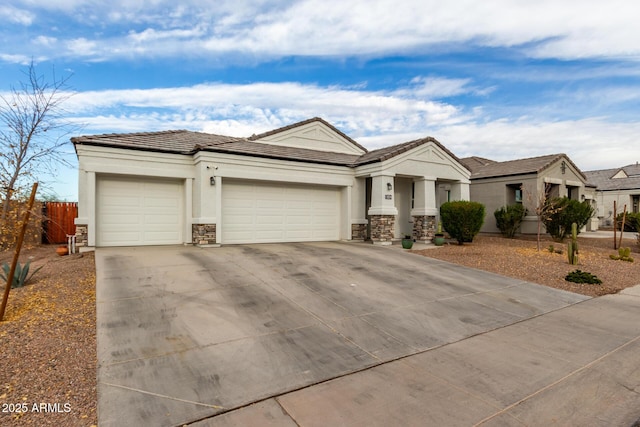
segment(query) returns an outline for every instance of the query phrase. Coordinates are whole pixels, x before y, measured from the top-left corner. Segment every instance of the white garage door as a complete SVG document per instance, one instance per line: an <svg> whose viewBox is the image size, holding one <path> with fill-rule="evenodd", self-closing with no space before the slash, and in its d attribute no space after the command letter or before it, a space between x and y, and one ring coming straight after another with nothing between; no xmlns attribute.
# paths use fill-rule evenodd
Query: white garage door
<svg viewBox="0 0 640 427"><path fill-rule="evenodd" d="M228 181L224 180L222 188L222 209L223 215L222 230L222 243L256 243L279 242L322 241L338 240L340 224L340 191L334 187L305 186L252 182Z"/></svg>
<svg viewBox="0 0 640 427"><path fill-rule="evenodd" d="M183 184L181 180L171 180L133 177L99 177L97 182L96 237L96 246L128 246L178 244L182 243L183 217Z"/></svg>

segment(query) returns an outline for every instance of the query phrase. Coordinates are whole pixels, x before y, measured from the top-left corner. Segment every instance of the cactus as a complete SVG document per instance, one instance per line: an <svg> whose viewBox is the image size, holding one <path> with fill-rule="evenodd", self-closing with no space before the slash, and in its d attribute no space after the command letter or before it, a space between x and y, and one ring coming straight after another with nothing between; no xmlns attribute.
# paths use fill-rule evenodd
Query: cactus
<svg viewBox="0 0 640 427"><path fill-rule="evenodd" d="M568 260L570 264L574 265L578 265L578 257L579 249L578 251L577 230L577 224L574 222L572 225L571 241L568 244Z"/></svg>
<svg viewBox="0 0 640 427"><path fill-rule="evenodd" d="M631 252L631 248L629 247L625 247L623 248L619 248L618 251L618 255L610 255L610 258L614 260L620 260L629 262L633 262L635 260L630 256Z"/></svg>

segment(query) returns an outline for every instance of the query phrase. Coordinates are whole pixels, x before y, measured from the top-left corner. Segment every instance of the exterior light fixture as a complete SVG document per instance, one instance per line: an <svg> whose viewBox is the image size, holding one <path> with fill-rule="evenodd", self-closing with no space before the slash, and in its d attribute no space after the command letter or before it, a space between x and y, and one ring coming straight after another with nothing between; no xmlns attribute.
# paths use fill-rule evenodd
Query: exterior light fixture
<svg viewBox="0 0 640 427"><path fill-rule="evenodd" d="M211 176L210 179L210 185L213 186L215 185L215 176Z"/></svg>
<svg viewBox="0 0 640 427"><path fill-rule="evenodd" d="M393 188L391 183L387 183L387 187L388 191L391 191L392 189Z"/></svg>

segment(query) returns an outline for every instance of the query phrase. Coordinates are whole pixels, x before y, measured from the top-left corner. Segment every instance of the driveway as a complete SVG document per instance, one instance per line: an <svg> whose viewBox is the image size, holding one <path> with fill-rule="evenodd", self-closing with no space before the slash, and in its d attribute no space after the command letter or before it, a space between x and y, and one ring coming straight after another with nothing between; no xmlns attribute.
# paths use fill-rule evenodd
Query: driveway
<svg viewBox="0 0 640 427"><path fill-rule="evenodd" d="M97 280L99 425L175 426L192 423L200 425L286 425L385 424L392 420L406 420L400 424L416 424L418 420L465 425L486 421L502 423L516 419L511 411L522 408L520 404L569 378L608 355L619 355L618 367L640 349L640 290L621 305L607 297L589 301L583 296L418 256L394 249L354 243L311 243L232 246L211 249L172 247L102 248L96 251ZM623 404L639 404L640 372L629 363L631 374L620 378L629 394Z"/></svg>

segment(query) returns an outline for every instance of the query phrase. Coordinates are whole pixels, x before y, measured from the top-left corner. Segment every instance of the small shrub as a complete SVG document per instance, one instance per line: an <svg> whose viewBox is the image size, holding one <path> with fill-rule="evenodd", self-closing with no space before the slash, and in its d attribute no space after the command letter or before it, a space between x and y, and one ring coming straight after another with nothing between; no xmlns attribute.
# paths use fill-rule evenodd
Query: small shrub
<svg viewBox="0 0 640 427"><path fill-rule="evenodd" d="M622 221L624 215L625 219L624 230L626 232L634 232L639 231L640 225L640 213L627 212L626 215L623 213L618 214L616 218L616 226L617 230L621 230L622 226Z"/></svg>
<svg viewBox="0 0 640 427"><path fill-rule="evenodd" d="M514 204L499 208L493 213L496 220L496 225L504 237L513 238L518 230L526 214L526 210L522 204Z"/></svg>
<svg viewBox="0 0 640 427"><path fill-rule="evenodd" d="M43 266L41 266L36 269L29 275L30 265L31 261L27 261L22 267L19 263L16 266L12 283L12 288L18 288L26 285L31 279ZM10 265L5 262L2 267L3 272L0 272L0 276L6 283L10 272Z"/></svg>
<svg viewBox="0 0 640 427"><path fill-rule="evenodd" d="M554 245L550 244L552 245L549 245L548 250L550 253L554 253L555 251Z"/></svg>
<svg viewBox="0 0 640 427"><path fill-rule="evenodd" d="M618 251L618 255L613 255L613 254L609 256L612 260L620 260L629 262L633 262L635 260L630 256L631 252L631 248L627 247L623 247L625 248L619 248Z"/></svg>
<svg viewBox="0 0 640 427"><path fill-rule="evenodd" d="M555 239L561 241L571 232L572 223L577 223L578 235L581 228L585 226L589 219L593 216L595 211L588 201L582 202L564 197L562 198L556 198L546 201L552 207L548 210L552 213L547 217L543 218L543 222L548 233Z"/></svg>
<svg viewBox="0 0 640 427"><path fill-rule="evenodd" d="M567 274L565 278L566 281L582 284L602 284L602 281L596 276L590 273L579 270L575 270Z"/></svg>
<svg viewBox="0 0 640 427"><path fill-rule="evenodd" d="M478 234L483 224L485 215L485 208L483 204L477 202L467 201L454 201L442 204L440 211L443 227L448 232L451 237L456 239L461 246L465 242L472 242L474 237Z"/></svg>

